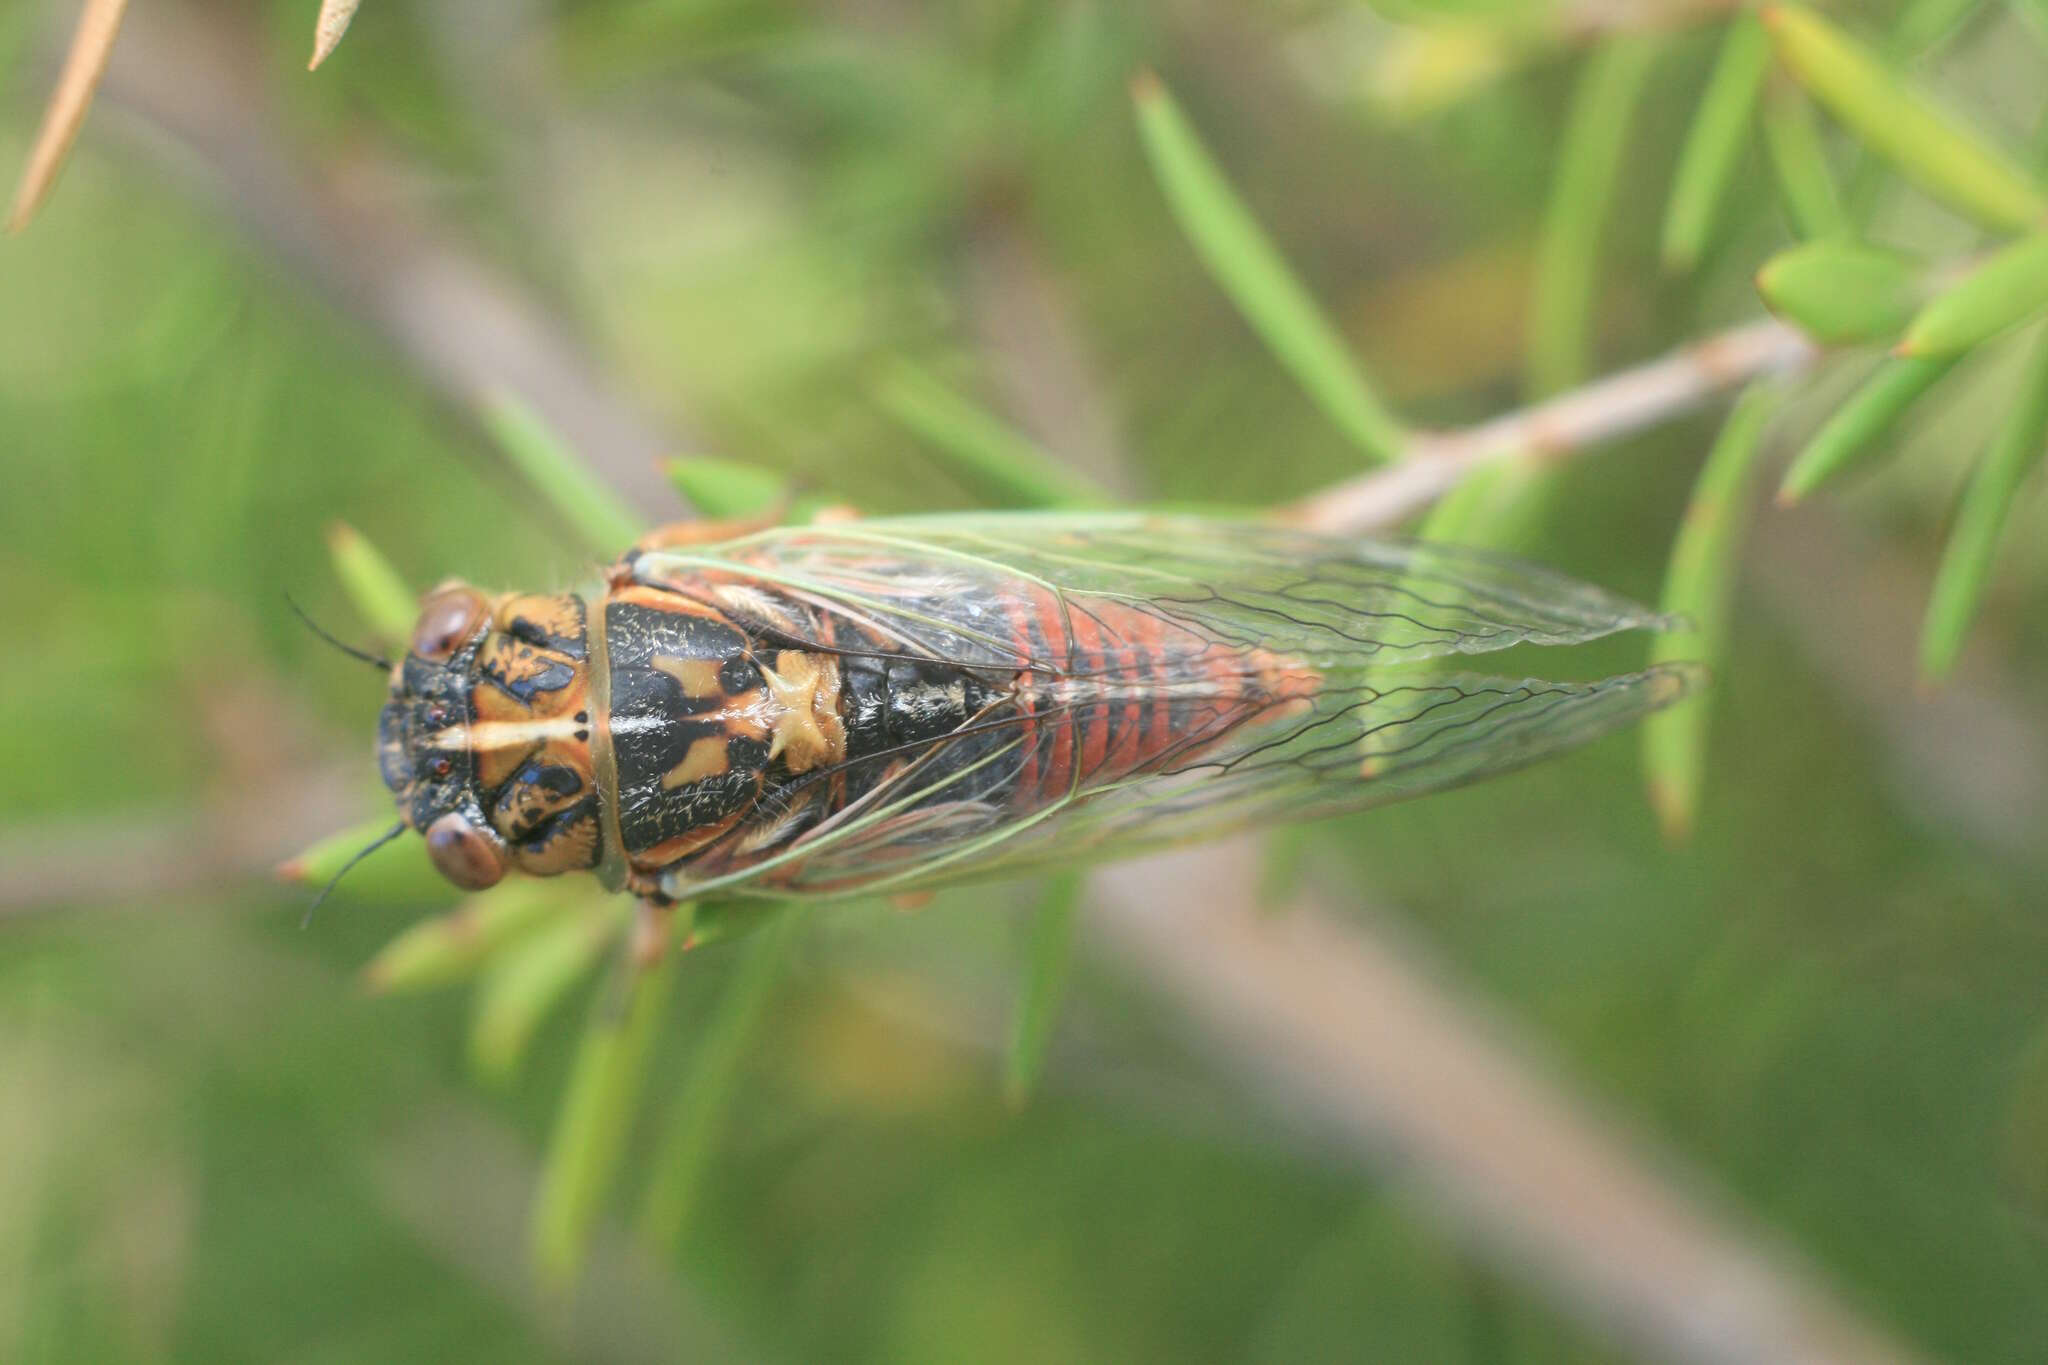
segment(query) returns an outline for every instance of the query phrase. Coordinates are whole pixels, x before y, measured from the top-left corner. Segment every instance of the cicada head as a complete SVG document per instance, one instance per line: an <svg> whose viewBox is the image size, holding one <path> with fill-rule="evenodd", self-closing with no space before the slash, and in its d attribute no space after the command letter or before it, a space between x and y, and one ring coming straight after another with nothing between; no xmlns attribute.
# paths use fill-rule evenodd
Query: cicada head
<svg viewBox="0 0 2048 1365"><path fill-rule="evenodd" d="M465 583L449 582L425 596L406 658L392 669L391 691L379 724L379 766L407 825L423 834L435 865L452 883L469 890L488 888L512 869L540 876L595 867L601 855L599 806L590 753L591 711L584 602L576 595L508 595L493 599Z"/></svg>

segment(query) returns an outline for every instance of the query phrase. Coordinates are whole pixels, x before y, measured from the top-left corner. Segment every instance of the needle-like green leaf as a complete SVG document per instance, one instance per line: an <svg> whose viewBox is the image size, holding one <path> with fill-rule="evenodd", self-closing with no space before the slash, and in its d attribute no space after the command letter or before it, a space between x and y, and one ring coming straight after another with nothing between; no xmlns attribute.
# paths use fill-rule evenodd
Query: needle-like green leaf
<svg viewBox="0 0 2048 1365"><path fill-rule="evenodd" d="M1753 13L1742 12L1729 22L1714 66L1696 112L1676 171L1663 227L1662 254L1667 268L1688 272L1700 262L1712 233L1717 213L1742 159L1760 91L1772 61L1769 37Z"/></svg>
<svg viewBox="0 0 2048 1365"><path fill-rule="evenodd" d="M2003 248L1928 303L1912 321L1898 349L1901 355L1927 356L1960 353L2048 309L2048 232L2032 234Z"/></svg>
<svg viewBox="0 0 2048 1365"><path fill-rule="evenodd" d="M894 419L924 439L962 481L997 505L1026 508L1093 505L1107 500L1104 490L1066 466L1034 442L918 366L902 359L885 366L874 386L875 401Z"/></svg>
<svg viewBox="0 0 2048 1365"><path fill-rule="evenodd" d="M689 504L707 519L735 519L770 514L784 505L789 497L789 481L774 471L743 462L711 457L691 457L668 460L663 471Z"/></svg>
<svg viewBox="0 0 2048 1365"><path fill-rule="evenodd" d="M605 896L595 903L585 899L572 900L557 892L552 922L508 943L483 965L469 1039L470 1062L479 1079L500 1084L514 1076L537 1029L597 963L606 949L619 943L631 902L623 897Z"/></svg>
<svg viewBox="0 0 2048 1365"><path fill-rule="evenodd" d="M1376 462L1399 457L1407 441L1403 426L1376 394L1349 348L1238 196L1160 80L1149 72L1140 74L1131 85L1140 133L1155 175L1176 218L1211 275L1272 352L1334 424Z"/></svg>
<svg viewBox="0 0 2048 1365"><path fill-rule="evenodd" d="M599 991L558 1112L538 1190L530 1232L530 1250L538 1280L557 1292L565 1291L578 1275L638 1110L647 1066L672 992L676 954L669 954L631 979L622 1001L607 991Z"/></svg>
<svg viewBox="0 0 2048 1365"><path fill-rule="evenodd" d="M1013 1018L1005 1078L1005 1095L1012 1107L1024 1105L1034 1089L1057 1021L1069 974L1074 923L1080 900L1081 877L1068 872L1049 881L1033 917L1029 960L1021 998Z"/></svg>
<svg viewBox="0 0 2048 1365"><path fill-rule="evenodd" d="M1981 0L1910 0L1898 12L1885 42L1886 53L1896 58L1909 59L1931 51L1945 42L1971 13L1981 7Z"/></svg>
<svg viewBox="0 0 2048 1365"><path fill-rule="evenodd" d="M1739 398L1701 469L1673 547L1662 598L1663 610L1690 623L1691 629L1659 634L1652 648L1653 664L1692 659L1714 669L1726 652L1730 605L1762 438L1778 400L1774 390L1755 385ZM1688 838L1695 822L1702 783L1711 694L1702 691L1658 712L1642 722L1643 762L1650 800L1667 838L1675 842Z"/></svg>
<svg viewBox="0 0 2048 1365"><path fill-rule="evenodd" d="M1543 521L1549 500L1550 472L1540 458L1521 457L1495 462L1470 474L1429 510L1416 534L1422 540L1510 548L1523 542Z"/></svg>
<svg viewBox="0 0 2048 1365"><path fill-rule="evenodd" d="M1584 378L1591 364L1591 324L1603 230L1613 204L1621 162L1638 103L1664 42L1660 36L1626 35L1610 39L1585 58L1560 143L1535 270L1528 343L1527 380L1531 393L1542 395L1566 389Z"/></svg>
<svg viewBox="0 0 2048 1365"><path fill-rule="evenodd" d="M1362 89L1377 113L1395 122L1424 118L1471 97L1561 44L1554 38L1547 41L1514 20L1513 11L1504 9L1478 18L1431 14L1409 15L1423 22L1397 22L1376 47L1361 77ZM1529 6L1532 12L1545 7Z"/></svg>
<svg viewBox="0 0 2048 1365"><path fill-rule="evenodd" d="M1870 457L1879 446L1879 438L1888 431L1903 412L1950 370L1957 357L1940 356L1893 359L1884 363L1825 423L1791 464L1778 493L1778 502L1788 506Z"/></svg>
<svg viewBox="0 0 2048 1365"><path fill-rule="evenodd" d="M421 839L403 836L382 845L349 870L346 884L350 897L368 901L397 902L444 900L454 894L452 886L433 868ZM395 811L328 836L277 868L277 874L284 880L316 888L324 887L360 852L389 831L396 817Z"/></svg>
<svg viewBox="0 0 2048 1365"><path fill-rule="evenodd" d="M511 882L465 899L451 911L419 921L388 942L362 970L365 987L377 993L409 993L442 986L471 976L486 957L554 914L566 902L561 886L547 881L527 880Z"/></svg>
<svg viewBox="0 0 2048 1365"><path fill-rule="evenodd" d="M525 401L506 389L491 394L482 405L482 418L507 457L545 498L564 515L598 555L618 554L639 537L643 525L560 439Z"/></svg>
<svg viewBox="0 0 2048 1365"><path fill-rule="evenodd" d="M1812 11L1795 5L1772 5L1761 13L1785 67L1849 129L1928 193L1985 226L2003 231L2048 225L2048 193L2003 150L1891 70L1867 48Z"/></svg>
<svg viewBox="0 0 2048 1365"><path fill-rule="evenodd" d="M1809 100L1793 86L1784 83L1773 87L1765 100L1761 123L1765 149L1782 201L1797 235L1808 240L1849 235L1850 225L1824 151Z"/></svg>
<svg viewBox="0 0 2048 1365"><path fill-rule="evenodd" d="M687 1074L671 1106L640 1217L640 1232L654 1246L673 1251L687 1228L728 1113L742 1061L758 1030L807 916L799 909L754 907L763 923L745 948L736 973L714 1011L690 1058Z"/></svg>
<svg viewBox="0 0 2048 1365"><path fill-rule="evenodd" d="M357 612L379 637L387 643L401 643L409 640L418 610L418 597L384 554L351 525L337 521L328 526L326 537L334 572Z"/></svg>
<svg viewBox="0 0 2048 1365"><path fill-rule="evenodd" d="M1627 124L1662 43L1648 38L1626 38L1609 43L1586 59L1562 139L1534 279L1528 347L1528 383L1533 392L1549 392L1569 386L1589 368L1591 317L1602 231L1616 189ZM1499 462L1470 476L1432 509L1418 532L1422 538L1472 544L1512 544L1541 519L1549 485L1546 471L1536 460Z"/></svg>
<svg viewBox="0 0 2048 1365"><path fill-rule="evenodd" d="M1823 344L1868 343L1894 338L1907 323L1924 291L1926 271L1922 263L1899 253L1843 239L1826 239L1791 248L1771 258L1758 272L1755 283L1767 307Z"/></svg>
<svg viewBox="0 0 2048 1365"><path fill-rule="evenodd" d="M1965 488L1934 584L1921 638L1920 663L1923 679L1931 685L1945 678L1954 666L1989 581L2000 537L2017 492L2031 470L2048 454L2048 335L2036 342L2022 381L2022 389Z"/></svg>
<svg viewBox="0 0 2048 1365"><path fill-rule="evenodd" d="M751 937L776 921L776 906L757 898L723 897L696 902L688 917L679 917L678 928L679 938L684 949L691 950Z"/></svg>

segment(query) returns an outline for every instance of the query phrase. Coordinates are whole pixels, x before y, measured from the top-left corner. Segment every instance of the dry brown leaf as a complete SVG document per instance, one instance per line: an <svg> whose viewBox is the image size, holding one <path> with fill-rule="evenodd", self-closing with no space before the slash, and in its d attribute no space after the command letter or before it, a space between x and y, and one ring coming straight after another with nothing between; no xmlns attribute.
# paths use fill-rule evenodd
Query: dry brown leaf
<svg viewBox="0 0 2048 1365"><path fill-rule="evenodd" d="M19 233L33 217L53 185L92 102L93 95L105 69L126 8L127 0L87 0L56 88L17 188L7 221L7 232Z"/></svg>
<svg viewBox="0 0 2048 1365"><path fill-rule="evenodd" d="M315 43L308 67L308 71L317 69L336 48L344 35L361 0L323 0L316 24Z"/></svg>

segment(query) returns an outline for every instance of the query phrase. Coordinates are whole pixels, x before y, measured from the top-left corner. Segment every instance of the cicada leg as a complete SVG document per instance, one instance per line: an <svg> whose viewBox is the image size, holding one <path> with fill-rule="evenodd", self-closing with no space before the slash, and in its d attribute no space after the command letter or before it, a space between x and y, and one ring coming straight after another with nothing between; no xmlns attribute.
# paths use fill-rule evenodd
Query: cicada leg
<svg viewBox="0 0 2048 1365"><path fill-rule="evenodd" d="M659 965L668 949L675 907L644 899L637 904L633 921L613 950L610 965L600 986L595 1008L598 1020L607 1028L618 1028L626 1022L640 986L650 971Z"/></svg>
<svg viewBox="0 0 2048 1365"><path fill-rule="evenodd" d="M636 907L628 945L628 960L635 974L645 972L660 962L669 948L675 915L674 904L661 904L649 899L641 899Z"/></svg>

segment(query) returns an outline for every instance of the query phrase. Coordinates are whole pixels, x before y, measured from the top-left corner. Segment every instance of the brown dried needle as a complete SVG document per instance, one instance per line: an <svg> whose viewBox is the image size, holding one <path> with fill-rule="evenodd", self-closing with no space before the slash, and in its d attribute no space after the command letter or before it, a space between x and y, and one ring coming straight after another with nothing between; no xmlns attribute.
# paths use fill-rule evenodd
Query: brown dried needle
<svg viewBox="0 0 2048 1365"><path fill-rule="evenodd" d="M89 109L95 91L105 69L126 8L127 0L87 0L61 73L13 199L6 225L8 233L18 233L25 228L49 193Z"/></svg>
<svg viewBox="0 0 2048 1365"><path fill-rule="evenodd" d="M349 25L361 0L323 0L316 22L314 46L307 70L316 70L337 47Z"/></svg>

